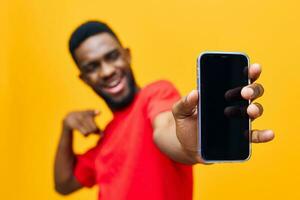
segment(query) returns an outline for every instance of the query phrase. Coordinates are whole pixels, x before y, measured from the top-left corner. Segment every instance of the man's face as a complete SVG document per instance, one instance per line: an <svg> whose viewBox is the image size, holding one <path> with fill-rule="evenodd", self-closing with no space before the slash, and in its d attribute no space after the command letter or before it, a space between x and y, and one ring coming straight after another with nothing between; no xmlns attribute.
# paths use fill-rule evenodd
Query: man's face
<svg viewBox="0 0 300 200"><path fill-rule="evenodd" d="M80 70L80 78L91 87L99 95L103 98L111 109L116 110L124 107L129 104L132 100L136 91L136 86L130 65L131 57L129 49L124 49L114 37L107 33L101 33L90 37L83 41L75 51L76 60Z"/></svg>

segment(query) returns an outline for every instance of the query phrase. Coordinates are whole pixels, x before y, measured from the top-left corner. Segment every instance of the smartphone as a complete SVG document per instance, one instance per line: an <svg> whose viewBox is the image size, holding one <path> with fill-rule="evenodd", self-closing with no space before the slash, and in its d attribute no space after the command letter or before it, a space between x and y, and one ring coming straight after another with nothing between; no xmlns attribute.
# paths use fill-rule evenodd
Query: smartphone
<svg viewBox="0 0 300 200"><path fill-rule="evenodd" d="M247 114L246 109L251 101L241 98L241 89L250 83L248 75L249 59L246 54L238 52L224 52L208 51L200 54L197 60L197 87L199 95L198 112L198 153L206 163L227 162L239 162L249 160L251 153L250 139L251 121Z"/></svg>

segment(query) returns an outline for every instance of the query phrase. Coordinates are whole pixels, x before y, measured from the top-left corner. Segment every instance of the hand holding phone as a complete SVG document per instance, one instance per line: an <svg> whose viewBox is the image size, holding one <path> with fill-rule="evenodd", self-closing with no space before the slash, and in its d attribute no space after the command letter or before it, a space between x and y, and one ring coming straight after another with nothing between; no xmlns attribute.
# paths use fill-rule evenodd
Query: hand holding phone
<svg viewBox="0 0 300 200"><path fill-rule="evenodd" d="M261 68L259 64L253 64L249 66L249 61L247 61L246 67L241 73L247 77L243 78L246 83L245 85L236 87L228 87L229 89L224 90L224 83L220 82L221 78L232 80L237 71L232 74L225 74L228 72L218 73L220 77L217 78L213 75L218 71L211 67L210 78L213 78L214 82L218 86L213 90L208 91L213 92L223 90L222 98L229 106L224 106L220 116L235 120L241 117L244 123L247 121L249 128L245 124L248 132L245 137L250 136L245 146L249 146L249 157L250 155L250 142L255 143L263 143L271 141L274 137L274 132L268 129L256 130L250 130L250 120L258 119L263 114L263 106L258 103L253 101L263 95L263 86L256 82L261 73ZM236 157L232 157L229 159L208 157L204 152L201 143L205 141L200 140L201 136L205 137L202 128L203 119L209 120L205 113L201 113L201 107L205 106L201 98L212 97L211 94L204 95L204 88L202 88L202 93L200 93L199 88L203 80L200 76L204 76L204 73L200 74L200 57L198 57L198 90L193 90L186 96L174 104L172 111L176 125L176 134L182 149L187 154L187 158L183 162L188 164L199 163L228 162L235 162L247 160L247 147L245 155ZM217 137L219 143L223 142L228 145L230 140ZM207 108L218 108L210 102ZM241 101L242 102L249 107L240 106ZM207 84L205 82L202 86L207 88ZM212 52L215 53L225 53L223 52ZM217 127L219 124L213 124ZM236 55L240 53L232 53ZM214 65L215 68L218 65ZM231 128L229 125L227 128Z"/></svg>

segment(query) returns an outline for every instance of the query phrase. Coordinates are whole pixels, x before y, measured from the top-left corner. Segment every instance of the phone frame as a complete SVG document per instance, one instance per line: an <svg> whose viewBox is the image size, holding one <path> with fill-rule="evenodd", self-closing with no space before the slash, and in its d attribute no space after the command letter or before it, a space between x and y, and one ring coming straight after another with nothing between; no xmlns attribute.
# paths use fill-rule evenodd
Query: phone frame
<svg viewBox="0 0 300 200"><path fill-rule="evenodd" d="M210 54L218 54L237 55L241 55L246 57L247 59L247 66L249 70L250 64L250 60L247 54L240 52L236 52L216 51L205 51L201 53L200 53L197 59L197 85L198 97L197 116L198 114L197 133L198 131L197 138L198 154L205 163L231 163L244 162L249 160L252 154L251 139L251 129L252 131L251 124L251 120L249 117L249 154L247 158L243 160L206 160L202 157L201 144L201 124L202 126L201 119L201 97L200 99L201 91L201 73L201 62L200 62L203 55ZM251 81L248 75L248 84L251 84ZM251 101L249 99L248 102L250 106Z"/></svg>

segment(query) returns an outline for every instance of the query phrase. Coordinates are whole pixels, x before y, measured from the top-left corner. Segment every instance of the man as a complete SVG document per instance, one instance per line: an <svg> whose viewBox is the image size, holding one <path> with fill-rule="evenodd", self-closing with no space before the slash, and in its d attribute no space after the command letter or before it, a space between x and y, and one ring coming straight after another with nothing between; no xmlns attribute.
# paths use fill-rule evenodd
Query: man
<svg viewBox="0 0 300 200"><path fill-rule="evenodd" d="M198 93L194 89L186 97L180 98L179 93L169 81L157 81L143 88L139 88L135 81L131 68L131 56L129 48L124 48L115 33L104 23L94 21L83 24L75 30L71 37L69 45L70 52L80 72L80 78L96 92L99 96L103 98L115 116L102 132L93 119L100 113L96 110L91 110L72 112L67 115L63 121L62 131L55 162L55 185L56 191L62 194L68 194L85 186L90 187L97 184L100 190L98 198L102 200L143 199L150 199L161 200L165 199L180 200L187 200L192 199L192 187L193 181L191 164L203 163L201 159L197 154L197 143L196 139L197 131L196 108L198 100ZM77 130L86 136L92 133L98 133L102 135L97 145L82 155L75 155L72 146L73 130ZM242 89L241 94L243 98L253 100L263 95L263 87L259 84L254 83ZM272 140L275 134L270 130L254 130L252 134L252 142L266 142ZM250 105L247 110L248 115L253 119L259 117L263 111L262 106L256 103ZM253 82L259 77L261 70L260 65L256 64L249 67L249 75Z"/></svg>

